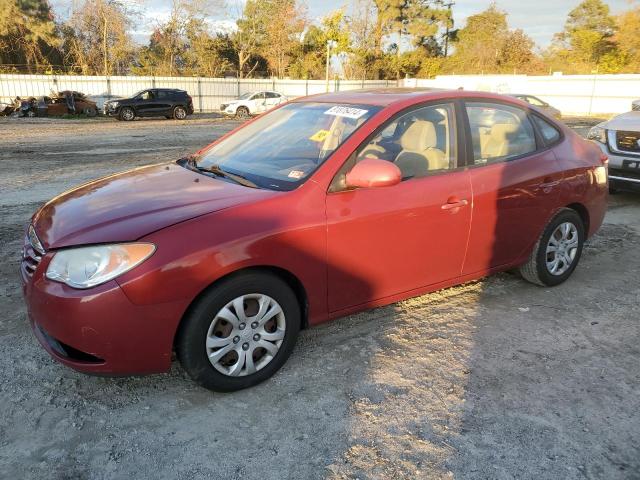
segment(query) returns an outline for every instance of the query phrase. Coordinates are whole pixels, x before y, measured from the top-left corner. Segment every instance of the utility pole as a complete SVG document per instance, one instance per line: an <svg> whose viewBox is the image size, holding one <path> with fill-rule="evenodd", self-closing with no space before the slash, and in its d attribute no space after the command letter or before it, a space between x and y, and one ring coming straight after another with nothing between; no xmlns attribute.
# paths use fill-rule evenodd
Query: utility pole
<svg viewBox="0 0 640 480"><path fill-rule="evenodd" d="M448 46L449 40L450 26L450 22L448 21L447 20L445 36L444 57L448 57ZM456 3L452 1L443 5L448 8L449 12L449 17L451 22L451 25L453 25L452 11L452 7Z"/></svg>
<svg viewBox="0 0 640 480"><path fill-rule="evenodd" d="M326 64L326 92L329 92L329 78L330 60L331 40L328 40L327 43Z"/></svg>

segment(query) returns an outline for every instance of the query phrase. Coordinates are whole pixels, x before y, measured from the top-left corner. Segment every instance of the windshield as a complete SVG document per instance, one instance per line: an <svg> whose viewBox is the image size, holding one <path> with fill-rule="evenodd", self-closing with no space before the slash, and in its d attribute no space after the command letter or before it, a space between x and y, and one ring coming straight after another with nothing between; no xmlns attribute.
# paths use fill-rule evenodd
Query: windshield
<svg viewBox="0 0 640 480"><path fill-rule="evenodd" d="M368 105L340 105L324 103L291 103L260 117L237 132L211 147L195 160L198 167L202 169L219 169L244 177L259 187L278 190L292 190L302 183L358 128L381 108Z"/></svg>
<svg viewBox="0 0 640 480"><path fill-rule="evenodd" d="M240 100L248 99L254 92L247 92L238 97L239 101Z"/></svg>

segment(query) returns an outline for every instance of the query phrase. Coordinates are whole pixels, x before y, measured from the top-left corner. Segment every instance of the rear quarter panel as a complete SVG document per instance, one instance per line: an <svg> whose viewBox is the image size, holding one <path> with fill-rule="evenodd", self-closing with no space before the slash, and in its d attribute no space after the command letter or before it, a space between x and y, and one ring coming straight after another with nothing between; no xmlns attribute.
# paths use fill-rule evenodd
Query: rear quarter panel
<svg viewBox="0 0 640 480"><path fill-rule="evenodd" d="M588 220L589 224L586 233L588 237L596 233L602 223L606 212L608 196L608 189L607 168L601 161L602 152L595 144L582 138L566 126L563 130L565 135L565 140L554 149L554 153L565 169L565 178L563 184L561 202L562 206L577 204L584 206L588 214Z"/></svg>

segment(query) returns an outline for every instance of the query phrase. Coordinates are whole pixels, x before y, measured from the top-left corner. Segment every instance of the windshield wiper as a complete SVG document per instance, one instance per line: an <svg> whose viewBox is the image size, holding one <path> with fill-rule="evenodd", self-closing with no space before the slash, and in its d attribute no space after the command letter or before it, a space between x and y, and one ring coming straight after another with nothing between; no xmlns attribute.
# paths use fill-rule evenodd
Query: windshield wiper
<svg viewBox="0 0 640 480"><path fill-rule="evenodd" d="M189 162L191 166L199 171L207 173L211 173L217 176L229 179L241 185L251 188L260 188L256 184L245 177L241 175L236 174L222 170L219 166L215 164L208 168L197 165L195 159L191 158Z"/></svg>

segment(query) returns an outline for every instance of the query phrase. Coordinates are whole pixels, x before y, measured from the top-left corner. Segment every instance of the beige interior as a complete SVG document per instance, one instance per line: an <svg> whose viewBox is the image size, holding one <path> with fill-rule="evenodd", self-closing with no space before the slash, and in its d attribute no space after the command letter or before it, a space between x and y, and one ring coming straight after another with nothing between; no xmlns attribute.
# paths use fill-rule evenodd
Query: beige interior
<svg viewBox="0 0 640 480"><path fill-rule="evenodd" d="M398 155L395 162L402 172L404 177L417 177L425 175L431 170L447 169L449 165L448 158L442 150L436 148L437 143L437 139L435 127L432 122L424 120L417 120L406 130L400 139L400 143L402 150Z"/></svg>

